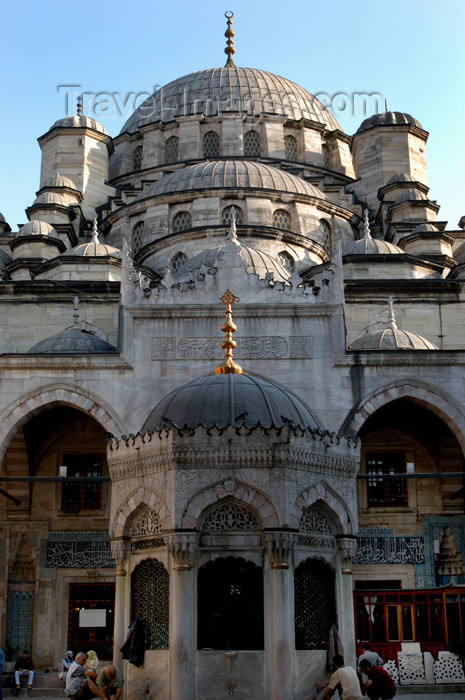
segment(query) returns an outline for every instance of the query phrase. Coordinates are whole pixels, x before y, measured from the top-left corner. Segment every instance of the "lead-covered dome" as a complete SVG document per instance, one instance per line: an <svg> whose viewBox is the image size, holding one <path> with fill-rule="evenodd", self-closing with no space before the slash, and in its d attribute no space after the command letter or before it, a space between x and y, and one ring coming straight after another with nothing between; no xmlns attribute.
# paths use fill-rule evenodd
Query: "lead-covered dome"
<svg viewBox="0 0 465 700"><path fill-rule="evenodd" d="M265 378L246 374L212 374L195 379L171 392L161 400L148 417L141 432L159 430L171 424L178 428L188 427L194 429L199 426L224 428L229 425L237 427L244 425L250 429L258 425L266 428L273 427L279 428L289 424L302 428L318 429L317 423L309 410L297 396Z"/></svg>
<svg viewBox="0 0 465 700"><path fill-rule="evenodd" d="M227 66L195 72L174 80L158 90L139 107L122 128L121 132L135 133L141 126L159 121L168 122L180 117L200 115L215 116L225 113L238 113L242 115L257 116L263 114L284 116L294 120L307 119L318 122L331 130L341 129L336 120L322 103L318 99L301 87L287 79L261 70L234 66Z"/></svg>
<svg viewBox="0 0 465 700"><path fill-rule="evenodd" d="M134 201L139 201L149 198L182 192L193 191L230 188L235 189L245 189L249 188L278 191L309 196L320 199L326 199L325 195L317 187L296 176L269 165L253 161L233 160L214 160L188 166L167 175L146 188Z"/></svg>
<svg viewBox="0 0 465 700"><path fill-rule="evenodd" d="M28 354L64 354L73 353L94 354L116 352L116 348L106 341L94 334L84 330L79 327L73 326L72 327L38 342L28 352Z"/></svg>
<svg viewBox="0 0 465 700"><path fill-rule="evenodd" d="M409 114L400 112L394 112L389 111L375 114L364 120L356 132L357 134L370 129L381 126L401 126L410 125L422 129L423 128L420 122Z"/></svg>

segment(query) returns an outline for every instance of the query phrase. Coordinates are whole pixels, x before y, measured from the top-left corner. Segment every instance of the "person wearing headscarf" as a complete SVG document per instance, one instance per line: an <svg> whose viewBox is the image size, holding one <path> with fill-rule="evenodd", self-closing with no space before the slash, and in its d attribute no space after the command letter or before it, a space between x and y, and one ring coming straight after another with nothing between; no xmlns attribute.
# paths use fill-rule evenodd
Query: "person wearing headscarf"
<svg viewBox="0 0 465 700"><path fill-rule="evenodd" d="M69 668L74 659L74 658L72 650L67 650L64 656L62 661L62 665L63 681L66 687L66 678L68 671Z"/></svg>
<svg viewBox="0 0 465 700"><path fill-rule="evenodd" d="M96 652L90 649L87 653L87 658L85 664L86 670L92 672L92 678L96 678L98 674L99 666L99 660Z"/></svg>

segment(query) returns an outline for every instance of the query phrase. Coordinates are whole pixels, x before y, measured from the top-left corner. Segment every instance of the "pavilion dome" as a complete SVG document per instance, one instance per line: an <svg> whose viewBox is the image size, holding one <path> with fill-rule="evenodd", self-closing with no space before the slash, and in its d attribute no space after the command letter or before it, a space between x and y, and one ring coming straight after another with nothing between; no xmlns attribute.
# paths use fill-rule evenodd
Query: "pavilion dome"
<svg viewBox="0 0 465 700"><path fill-rule="evenodd" d="M406 113L398 112L392 112L389 111L381 113L375 114L364 120L356 132L357 134L370 129L381 126L400 126L411 125L421 129L423 128L420 122L410 115Z"/></svg>
<svg viewBox="0 0 465 700"><path fill-rule="evenodd" d="M134 133L142 126L159 121L168 122L180 117L200 115L217 116L229 112L252 116L267 115L285 116L294 120L306 119L318 122L331 131L341 129L336 120L322 103L318 99L301 87L287 79L261 70L234 66L227 66L195 72L176 79L158 90L139 107L121 129L121 133L127 132Z"/></svg>
<svg viewBox="0 0 465 700"><path fill-rule="evenodd" d="M88 128L105 134L107 133L104 127L97 121L84 115L71 115L58 120L53 124L52 128Z"/></svg>
<svg viewBox="0 0 465 700"><path fill-rule="evenodd" d="M413 234L436 233L440 232L438 228L435 224L427 222L429 223L424 223L420 224L413 229L411 233Z"/></svg>
<svg viewBox="0 0 465 700"><path fill-rule="evenodd" d="M31 220L20 228L19 233L20 236L41 235L45 235L50 236L55 238L59 238L57 231L47 222L40 220Z"/></svg>
<svg viewBox="0 0 465 700"><path fill-rule="evenodd" d="M383 327L372 331L365 334L356 339L349 347L350 350L371 350L378 351L401 350L436 350L439 348L422 336L412 332L400 330L397 326L393 305L393 301L391 297L389 300L389 316L387 321L383 322Z"/></svg>
<svg viewBox="0 0 465 700"><path fill-rule="evenodd" d="M325 195L315 186L296 176L269 165L253 161L233 160L215 160L203 162L185 167L162 178L145 189L134 201L140 201L148 198L181 192L229 188L238 189L249 188L278 191L309 196L320 199L326 199Z"/></svg>
<svg viewBox="0 0 465 700"><path fill-rule="evenodd" d="M43 204L54 204L64 206L69 206L65 198L62 194L55 192L44 192L38 196L37 196L32 205Z"/></svg>
<svg viewBox="0 0 465 700"><path fill-rule="evenodd" d="M427 197L424 193L418 190L413 188L409 188L400 194L398 198L395 201L395 205L408 201L426 201Z"/></svg>
<svg viewBox="0 0 465 700"><path fill-rule="evenodd" d="M416 182L415 178L411 175L408 173L400 172L395 174L387 181L386 185L389 185L397 183Z"/></svg>
<svg viewBox="0 0 465 700"><path fill-rule="evenodd" d="M95 218L94 223L92 237L91 241L80 244L64 252L62 256L100 257L111 256L122 259L123 255L121 250L113 246L102 243L99 240L97 225Z"/></svg>
<svg viewBox="0 0 465 700"><path fill-rule="evenodd" d="M41 189L45 188L68 187L66 188L77 190L76 186L73 180L67 176L60 173L58 173L48 178L44 183Z"/></svg>
<svg viewBox="0 0 465 700"><path fill-rule="evenodd" d="M114 352L116 351L115 347L106 341L94 334L84 330L77 326L72 327L38 342L27 352L31 354L56 354L79 353L92 354Z"/></svg>
<svg viewBox="0 0 465 700"><path fill-rule="evenodd" d="M248 429L259 425L265 428L279 428L289 424L302 428L318 429L318 424L309 410L297 396L268 379L243 373L244 374L212 374L197 378L177 388L162 399L153 410L145 422L141 432L158 430L171 424L179 428L188 427L194 429L199 426L224 428L229 425L238 427L244 424Z"/></svg>
<svg viewBox="0 0 465 700"><path fill-rule="evenodd" d="M342 251L342 255L374 255L397 254L404 254L404 251L399 247L387 241L379 239L367 238L365 238L354 241L343 247Z"/></svg>

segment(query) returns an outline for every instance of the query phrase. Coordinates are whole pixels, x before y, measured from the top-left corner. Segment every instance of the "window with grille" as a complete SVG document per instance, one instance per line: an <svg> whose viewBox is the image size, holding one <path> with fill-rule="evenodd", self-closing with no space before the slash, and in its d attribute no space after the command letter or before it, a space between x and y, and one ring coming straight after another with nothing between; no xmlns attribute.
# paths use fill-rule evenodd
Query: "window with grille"
<svg viewBox="0 0 465 700"><path fill-rule="evenodd" d="M285 159L290 160L297 161L297 140L291 135L286 135L284 138L285 154Z"/></svg>
<svg viewBox="0 0 465 700"><path fill-rule="evenodd" d="M322 240L322 244L328 252L331 252L331 228L327 221L321 219L320 224L320 229Z"/></svg>
<svg viewBox="0 0 465 700"><path fill-rule="evenodd" d="M296 649L322 650L327 648L328 632L333 623L336 623L335 582L334 573L328 565L321 561L314 559L307 559L296 568L294 576L295 611L295 639Z"/></svg>
<svg viewBox="0 0 465 700"><path fill-rule="evenodd" d="M209 131L204 135L203 140L203 149L205 158L218 158L220 154L219 151L219 137L217 133L213 131Z"/></svg>
<svg viewBox="0 0 465 700"><path fill-rule="evenodd" d="M182 266L186 263L188 259L187 255L181 252L180 252L174 256L171 262L171 264L172 274L176 275L176 274Z"/></svg>
<svg viewBox="0 0 465 700"><path fill-rule="evenodd" d="M133 242L134 254L141 248L143 244L143 240L144 224L143 222L138 222L133 229Z"/></svg>
<svg viewBox="0 0 465 700"><path fill-rule="evenodd" d="M179 139L175 136L171 136L165 143L165 162L168 163L176 162L178 159L178 155Z"/></svg>
<svg viewBox="0 0 465 700"><path fill-rule="evenodd" d="M379 453L366 453L366 473L370 476L367 480L367 507L408 507L408 497L407 480L401 476L406 473L406 460L404 452L383 452ZM399 478L394 477L399 474ZM385 476L390 476L390 478L385 478Z"/></svg>
<svg viewBox="0 0 465 700"><path fill-rule="evenodd" d="M86 477L90 481L64 482L62 486L61 501L61 510L65 512L76 513L85 510L100 510L102 507L102 482L98 482L92 481L92 477L99 477L103 476L104 455L100 454L83 453L81 454L64 454L62 460L62 464L67 467L67 476L72 477Z"/></svg>
<svg viewBox="0 0 465 700"><path fill-rule="evenodd" d="M241 208L234 205L231 205L223 209L222 218L222 224L226 226L230 226L233 219L233 209L234 211L236 225L243 225L243 213Z"/></svg>
<svg viewBox="0 0 465 700"><path fill-rule="evenodd" d="M295 265L294 260L290 254L286 251L283 251L278 254L278 262L290 273L294 272Z"/></svg>
<svg viewBox="0 0 465 700"><path fill-rule="evenodd" d="M325 145L322 146L323 164L324 168L329 169L330 169L331 163L331 153L329 147Z"/></svg>
<svg viewBox="0 0 465 700"><path fill-rule="evenodd" d="M273 227L278 229L285 230L291 230L291 216L287 211L280 209L273 211L272 222Z"/></svg>
<svg viewBox="0 0 465 700"><path fill-rule="evenodd" d="M115 591L115 583L70 583L69 590L67 648L72 650L89 649L95 650L99 659L113 659L113 651L114 613ZM80 610L96 609L105 610L105 625L100 627L95 626L85 627L80 626Z"/></svg>
<svg viewBox="0 0 465 700"><path fill-rule="evenodd" d="M209 562L200 568L198 574L198 648L220 650L259 650L264 648L263 583L263 575L262 568L242 558L219 558Z"/></svg>
<svg viewBox="0 0 465 700"><path fill-rule="evenodd" d="M172 230L174 233L181 232L187 230L191 227L192 222L190 213L185 211L180 212L174 217L173 222Z"/></svg>
<svg viewBox="0 0 465 700"><path fill-rule="evenodd" d="M244 156L256 157L260 156L260 138L259 133L253 130L247 131L244 136Z"/></svg>
<svg viewBox="0 0 465 700"><path fill-rule="evenodd" d="M142 163L143 148L141 145L136 147L133 153L133 167L134 171L138 171L141 169Z"/></svg>
<svg viewBox="0 0 465 700"><path fill-rule="evenodd" d="M133 621L137 619L143 621L145 636L145 649L159 649L168 648L169 644L169 575L162 563L155 559L146 559L136 566L131 576L131 617Z"/></svg>

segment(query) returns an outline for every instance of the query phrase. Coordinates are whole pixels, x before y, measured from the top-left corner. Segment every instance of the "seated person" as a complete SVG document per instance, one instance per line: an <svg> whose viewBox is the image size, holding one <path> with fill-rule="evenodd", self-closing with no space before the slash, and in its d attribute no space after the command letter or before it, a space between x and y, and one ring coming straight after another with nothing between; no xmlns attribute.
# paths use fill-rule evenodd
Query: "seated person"
<svg viewBox="0 0 465 700"><path fill-rule="evenodd" d="M95 679L97 677L99 669L99 660L96 652L90 649L87 653L87 658L85 664L85 668L93 674L86 674Z"/></svg>
<svg viewBox="0 0 465 700"><path fill-rule="evenodd" d="M68 670L74 658L73 653L71 650L67 650L63 658L62 663L62 674L63 681L66 687L66 678Z"/></svg>
<svg viewBox="0 0 465 700"><path fill-rule="evenodd" d="M333 663L336 669L330 679L324 694L322 700L326 700L332 696L339 685L342 689L341 696L343 700L362 700L362 696L360 688L360 684L355 670L350 666L345 665L344 659L340 654L333 657Z"/></svg>
<svg viewBox="0 0 465 700"><path fill-rule="evenodd" d="M123 677L121 671L111 664L101 670L97 678L96 683L100 691L102 700L109 697L109 700L119 700L122 692L123 684Z"/></svg>
<svg viewBox="0 0 465 700"><path fill-rule="evenodd" d="M20 676L28 675L28 688L32 688L33 679L34 675L34 667L32 659L29 655L28 649L24 649L22 653L18 658L15 663L14 669L15 673L15 682L16 686L15 688L18 692L20 688Z"/></svg>
<svg viewBox="0 0 465 700"><path fill-rule="evenodd" d="M383 667L383 659L376 653L378 652L373 651L368 643L362 644L362 653L358 659L358 669L360 673L362 673L362 683L365 684L369 678L366 675L361 672L360 663L365 659L369 661L373 666L375 665L379 667Z"/></svg>
<svg viewBox="0 0 465 700"><path fill-rule="evenodd" d="M87 656L84 652L79 652L76 656L75 661L70 666L68 670L66 682L65 694L75 700L90 700L94 697L100 697L100 691L92 679L93 672L85 669L85 665Z"/></svg>
<svg viewBox="0 0 465 700"><path fill-rule="evenodd" d="M360 663L360 669L368 678L367 682L364 685L364 689L367 696L372 700L379 698L383 700L389 700L395 696L396 692L396 687L394 682L389 673L382 668L372 664L367 659L363 659Z"/></svg>

